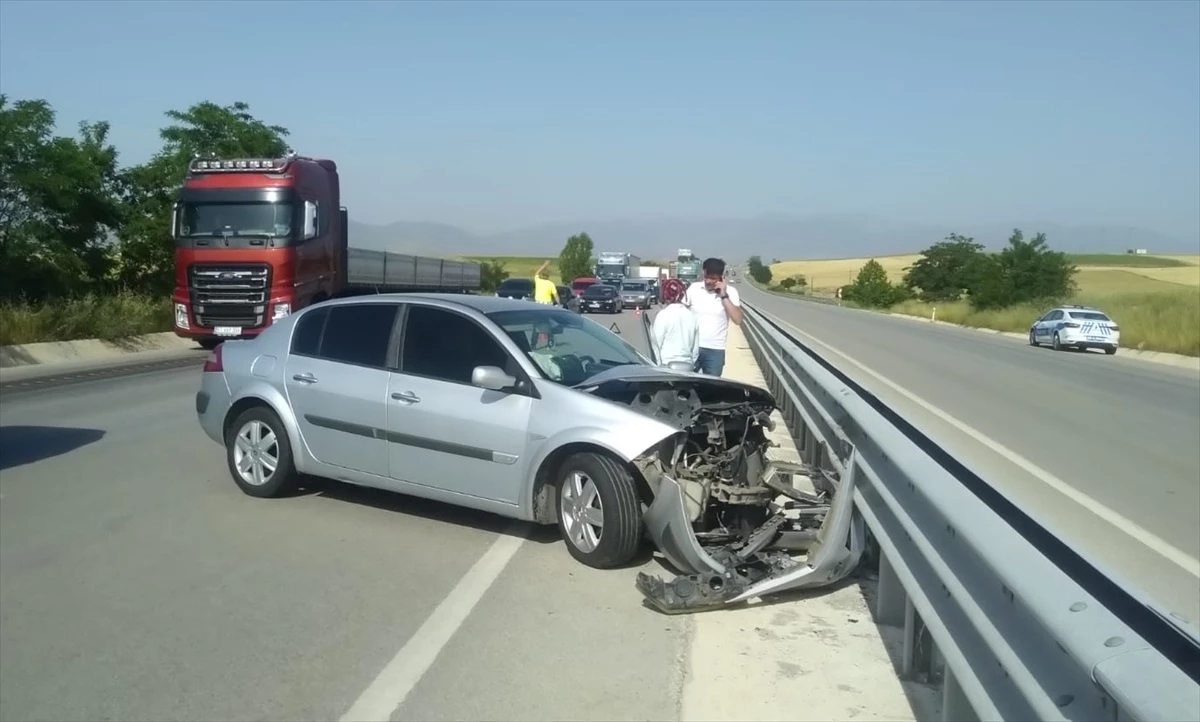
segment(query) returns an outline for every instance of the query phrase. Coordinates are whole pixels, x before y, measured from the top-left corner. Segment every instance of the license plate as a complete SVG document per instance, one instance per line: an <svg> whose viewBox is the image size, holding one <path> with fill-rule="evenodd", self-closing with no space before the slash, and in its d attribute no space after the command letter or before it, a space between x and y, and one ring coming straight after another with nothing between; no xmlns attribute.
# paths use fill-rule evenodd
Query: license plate
<svg viewBox="0 0 1200 722"><path fill-rule="evenodd" d="M1099 342L1103 342L1108 340L1107 338L1099 336L1090 336L1086 338L1090 341Z"/></svg>
<svg viewBox="0 0 1200 722"><path fill-rule="evenodd" d="M233 337L241 335L242 329L241 327L235 327L219 326L214 329L215 335L225 337Z"/></svg>

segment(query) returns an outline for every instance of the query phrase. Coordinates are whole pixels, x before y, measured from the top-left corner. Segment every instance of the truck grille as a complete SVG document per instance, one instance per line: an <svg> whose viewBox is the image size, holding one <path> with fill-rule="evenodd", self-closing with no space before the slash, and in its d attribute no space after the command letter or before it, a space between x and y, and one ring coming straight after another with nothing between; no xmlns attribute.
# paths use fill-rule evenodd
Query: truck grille
<svg viewBox="0 0 1200 722"><path fill-rule="evenodd" d="M270 266L266 264L196 264L189 267L189 290L196 323L201 327L233 326L245 328L256 328L262 326L266 320L271 280Z"/></svg>

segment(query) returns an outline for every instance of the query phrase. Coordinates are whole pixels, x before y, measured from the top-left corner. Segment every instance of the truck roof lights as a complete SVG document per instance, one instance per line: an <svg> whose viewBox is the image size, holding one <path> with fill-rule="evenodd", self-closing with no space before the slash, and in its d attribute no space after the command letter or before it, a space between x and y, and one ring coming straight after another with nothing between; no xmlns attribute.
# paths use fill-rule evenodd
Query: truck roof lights
<svg viewBox="0 0 1200 722"><path fill-rule="evenodd" d="M189 170L195 172L239 172L262 171L282 171L288 163L288 159L247 158L243 159L193 159L189 165Z"/></svg>

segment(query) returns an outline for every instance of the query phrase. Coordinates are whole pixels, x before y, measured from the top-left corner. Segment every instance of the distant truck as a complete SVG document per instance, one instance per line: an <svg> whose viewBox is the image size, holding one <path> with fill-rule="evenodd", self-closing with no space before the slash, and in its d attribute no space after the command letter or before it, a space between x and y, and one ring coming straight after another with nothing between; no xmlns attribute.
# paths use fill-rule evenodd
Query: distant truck
<svg viewBox="0 0 1200 722"><path fill-rule="evenodd" d="M626 252L602 252L597 255L596 276L604 283L620 288L625 279L634 277L640 264L640 258Z"/></svg>
<svg viewBox="0 0 1200 722"><path fill-rule="evenodd" d="M340 181L335 161L291 155L281 158L197 159L191 162L172 214L172 234L175 244L174 330L177 336L195 339L207 349L226 339L254 337L279 319L315 303L336 297L381 292L475 292L481 288L480 264L349 247L347 209L340 205Z"/></svg>
<svg viewBox="0 0 1200 722"><path fill-rule="evenodd" d="M687 283L697 281L700 277L700 261L690 249L680 248L677 253L677 260L671 266L671 276Z"/></svg>

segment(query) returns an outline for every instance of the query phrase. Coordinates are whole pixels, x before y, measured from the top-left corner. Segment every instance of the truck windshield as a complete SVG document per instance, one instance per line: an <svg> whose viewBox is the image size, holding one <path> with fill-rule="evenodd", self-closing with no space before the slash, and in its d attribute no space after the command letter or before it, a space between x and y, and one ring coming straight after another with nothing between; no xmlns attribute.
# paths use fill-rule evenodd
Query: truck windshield
<svg viewBox="0 0 1200 722"><path fill-rule="evenodd" d="M624 275L625 269L624 265L616 264L600 264L597 268L597 275L601 277L622 276Z"/></svg>
<svg viewBox="0 0 1200 722"><path fill-rule="evenodd" d="M235 236L271 236L288 237L292 236L293 206L287 203L248 202L244 203L183 203L180 207L178 237L203 237L228 235Z"/></svg>

